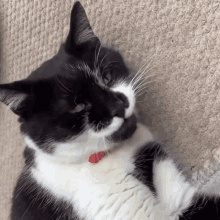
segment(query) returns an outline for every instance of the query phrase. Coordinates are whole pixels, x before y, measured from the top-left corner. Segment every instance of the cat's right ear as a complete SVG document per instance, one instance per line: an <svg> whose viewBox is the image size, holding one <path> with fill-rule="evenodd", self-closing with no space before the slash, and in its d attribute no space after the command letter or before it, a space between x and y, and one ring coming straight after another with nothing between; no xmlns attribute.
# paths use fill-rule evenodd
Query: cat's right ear
<svg viewBox="0 0 220 220"><path fill-rule="evenodd" d="M33 91L29 83L21 81L15 81L15 82L7 84L0 84L0 102L4 103L6 105L16 114L24 118L27 118L31 113L33 109L33 105L34 101L33 97Z"/></svg>
<svg viewBox="0 0 220 220"><path fill-rule="evenodd" d="M81 57L83 54L89 52L87 51L91 49L92 46L93 48L100 42L98 38L93 32L88 19L85 11L83 7L80 2L76 2L73 7L72 9L70 23L70 28L68 36L65 45L65 49L67 53L74 55L77 57Z"/></svg>

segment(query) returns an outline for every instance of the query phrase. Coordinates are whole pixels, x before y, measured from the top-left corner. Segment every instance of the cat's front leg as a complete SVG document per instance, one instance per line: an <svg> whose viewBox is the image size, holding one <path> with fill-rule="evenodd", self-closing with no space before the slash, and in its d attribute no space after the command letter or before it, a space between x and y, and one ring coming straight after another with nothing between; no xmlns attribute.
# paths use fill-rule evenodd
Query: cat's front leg
<svg viewBox="0 0 220 220"><path fill-rule="evenodd" d="M156 160L153 168L154 176L154 182L158 199L160 204L163 208L167 212L175 219L179 219L178 217L192 204L194 196L197 190L197 189L188 182L185 177L182 173L177 167L172 159L167 157Z"/></svg>

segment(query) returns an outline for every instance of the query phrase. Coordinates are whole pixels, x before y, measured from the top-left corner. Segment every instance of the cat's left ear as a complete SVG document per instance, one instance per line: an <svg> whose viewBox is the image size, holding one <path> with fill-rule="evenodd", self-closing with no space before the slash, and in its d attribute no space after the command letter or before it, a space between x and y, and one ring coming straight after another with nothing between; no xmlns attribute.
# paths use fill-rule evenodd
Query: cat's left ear
<svg viewBox="0 0 220 220"><path fill-rule="evenodd" d="M24 118L27 118L32 113L33 105L34 102L32 89L29 83L28 82L20 81L15 81L15 82L7 84L0 84L0 102L4 103L6 105L16 114Z"/></svg>
<svg viewBox="0 0 220 220"><path fill-rule="evenodd" d="M97 44L101 42L99 40L97 37L93 32L91 27L84 9L80 2L76 2L73 7L72 9L70 23L70 30L65 44L65 48L66 52L80 58L82 55L92 48L96 47Z"/></svg>

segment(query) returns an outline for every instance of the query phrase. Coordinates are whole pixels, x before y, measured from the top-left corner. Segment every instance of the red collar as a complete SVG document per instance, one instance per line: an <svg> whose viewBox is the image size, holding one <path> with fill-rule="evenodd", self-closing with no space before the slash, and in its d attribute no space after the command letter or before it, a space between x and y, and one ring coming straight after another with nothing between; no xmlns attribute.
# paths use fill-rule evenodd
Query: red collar
<svg viewBox="0 0 220 220"><path fill-rule="evenodd" d="M98 163L98 161L102 159L105 155L105 152L100 152L97 154L92 154L89 158L89 162L92 163Z"/></svg>

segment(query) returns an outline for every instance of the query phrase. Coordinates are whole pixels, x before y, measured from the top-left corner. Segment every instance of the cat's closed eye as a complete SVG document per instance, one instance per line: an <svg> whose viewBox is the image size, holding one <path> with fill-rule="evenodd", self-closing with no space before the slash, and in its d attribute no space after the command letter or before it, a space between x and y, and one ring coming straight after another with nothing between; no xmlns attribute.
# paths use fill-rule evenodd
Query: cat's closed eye
<svg viewBox="0 0 220 220"><path fill-rule="evenodd" d="M103 76L103 80L106 85L109 83L110 83L110 82L112 79L112 77L110 73L109 72L107 73Z"/></svg>
<svg viewBox="0 0 220 220"><path fill-rule="evenodd" d="M73 110L69 111L71 113L76 113L80 112L86 108L86 105L83 103L81 103L77 105Z"/></svg>

